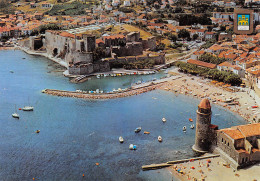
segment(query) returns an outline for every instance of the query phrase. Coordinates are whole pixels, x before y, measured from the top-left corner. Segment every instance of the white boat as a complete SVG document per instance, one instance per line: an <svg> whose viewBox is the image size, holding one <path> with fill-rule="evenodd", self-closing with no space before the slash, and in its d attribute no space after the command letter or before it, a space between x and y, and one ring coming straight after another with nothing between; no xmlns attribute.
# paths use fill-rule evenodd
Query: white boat
<svg viewBox="0 0 260 181"><path fill-rule="evenodd" d="M12 117L19 119L19 114L15 113L14 114L13 112Z"/></svg>
<svg viewBox="0 0 260 181"><path fill-rule="evenodd" d="M141 127L137 127L135 130L135 133L139 133L141 131Z"/></svg>
<svg viewBox="0 0 260 181"><path fill-rule="evenodd" d="M33 111L34 107L30 106L26 106L21 109L24 111Z"/></svg>
<svg viewBox="0 0 260 181"><path fill-rule="evenodd" d="M129 147L130 150L136 150L137 146L132 144L130 144Z"/></svg>
<svg viewBox="0 0 260 181"><path fill-rule="evenodd" d="M165 123L166 122L166 118L162 118L162 122Z"/></svg>
<svg viewBox="0 0 260 181"><path fill-rule="evenodd" d="M96 78L100 78L100 75L97 75Z"/></svg>
<svg viewBox="0 0 260 181"><path fill-rule="evenodd" d="M124 140L122 136L119 137L119 142L122 143L124 142Z"/></svg>
<svg viewBox="0 0 260 181"><path fill-rule="evenodd" d="M158 141L161 142L162 142L162 137L160 136L158 136Z"/></svg>
<svg viewBox="0 0 260 181"><path fill-rule="evenodd" d="M189 127L192 129L194 129L194 124L193 124Z"/></svg>
<svg viewBox="0 0 260 181"><path fill-rule="evenodd" d="M184 126L183 129L184 133L186 130L186 126Z"/></svg>

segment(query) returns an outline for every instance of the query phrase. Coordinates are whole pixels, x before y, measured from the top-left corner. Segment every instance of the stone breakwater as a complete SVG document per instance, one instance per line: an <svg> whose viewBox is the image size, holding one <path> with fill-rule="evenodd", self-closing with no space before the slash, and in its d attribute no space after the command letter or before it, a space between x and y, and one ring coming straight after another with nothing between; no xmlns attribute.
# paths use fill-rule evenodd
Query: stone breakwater
<svg viewBox="0 0 260 181"><path fill-rule="evenodd" d="M161 82L156 84L152 84L145 86L120 92L112 93L87 93L72 91L57 90L51 89L46 89L42 91L43 93L56 96L67 97L79 98L86 99L113 99L118 98L131 96L141 94L150 91L154 90L162 86L166 81L165 82Z"/></svg>

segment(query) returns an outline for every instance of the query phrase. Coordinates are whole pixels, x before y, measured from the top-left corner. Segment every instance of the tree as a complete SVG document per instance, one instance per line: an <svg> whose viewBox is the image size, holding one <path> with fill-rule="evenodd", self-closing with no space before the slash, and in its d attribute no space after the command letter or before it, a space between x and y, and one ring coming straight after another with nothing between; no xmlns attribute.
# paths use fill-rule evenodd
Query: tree
<svg viewBox="0 0 260 181"><path fill-rule="evenodd" d="M200 36L197 34L193 34L192 39L195 40Z"/></svg>
<svg viewBox="0 0 260 181"><path fill-rule="evenodd" d="M164 43L160 43L156 46L156 50L159 51L160 50L164 50L165 48L165 44Z"/></svg>
<svg viewBox="0 0 260 181"><path fill-rule="evenodd" d="M183 39L191 37L190 36L190 35L189 31L185 29L181 29L178 33L178 37Z"/></svg>
<svg viewBox="0 0 260 181"><path fill-rule="evenodd" d="M171 41L176 42L177 40L177 36L174 34L169 34L168 37Z"/></svg>

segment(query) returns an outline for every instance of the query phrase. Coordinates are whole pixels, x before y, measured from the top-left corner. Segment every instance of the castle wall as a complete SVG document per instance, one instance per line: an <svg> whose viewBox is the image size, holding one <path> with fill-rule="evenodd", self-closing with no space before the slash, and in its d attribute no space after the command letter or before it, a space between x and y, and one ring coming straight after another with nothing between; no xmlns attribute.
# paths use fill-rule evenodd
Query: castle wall
<svg viewBox="0 0 260 181"><path fill-rule="evenodd" d="M140 32L132 32L126 35L126 41L129 42L136 42L140 40Z"/></svg>
<svg viewBox="0 0 260 181"><path fill-rule="evenodd" d="M105 61L103 61L96 63L92 64L92 63L76 65L71 65L68 70L69 70L69 74L78 75L82 75L91 74L95 72L102 72L109 71L110 69L109 62Z"/></svg>
<svg viewBox="0 0 260 181"><path fill-rule="evenodd" d="M144 50L149 49L152 51L156 50L156 37L150 37L146 40L142 40L143 48Z"/></svg>
<svg viewBox="0 0 260 181"><path fill-rule="evenodd" d="M87 63L92 63L93 61L93 53L88 52L84 53L86 52L75 52L71 53L67 53L65 57L65 61L67 62L72 61L74 63L80 63L78 62Z"/></svg>
<svg viewBox="0 0 260 181"><path fill-rule="evenodd" d="M234 140L227 136L223 133L222 132L218 132L217 135L217 146L226 153L226 154L237 162L238 162L239 155L237 151L236 153L236 149L234 145Z"/></svg>
<svg viewBox="0 0 260 181"><path fill-rule="evenodd" d="M68 39L67 37L63 37L58 35L58 32L56 32L46 31L45 34L45 41L47 54L55 56L58 56L62 51L64 54L65 50L65 45ZM55 52L57 49L57 55L54 54L54 50Z"/></svg>
<svg viewBox="0 0 260 181"><path fill-rule="evenodd" d="M254 152L251 156L251 160L254 161L260 161L260 151L258 151Z"/></svg>
<svg viewBox="0 0 260 181"><path fill-rule="evenodd" d="M96 40L95 36L83 35L83 39L85 44L85 48L86 50L84 51L89 52L93 52L95 50L96 46Z"/></svg>

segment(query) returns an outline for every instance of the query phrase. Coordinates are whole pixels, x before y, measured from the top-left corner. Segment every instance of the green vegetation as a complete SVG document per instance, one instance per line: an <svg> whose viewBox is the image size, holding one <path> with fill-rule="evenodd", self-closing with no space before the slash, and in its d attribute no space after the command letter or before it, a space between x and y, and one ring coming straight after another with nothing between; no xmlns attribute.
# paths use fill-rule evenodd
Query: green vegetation
<svg viewBox="0 0 260 181"><path fill-rule="evenodd" d="M33 30L31 34L30 35L30 36L34 36L40 34L44 34L46 30L60 30L60 27L56 24L46 24L48 25L44 25L38 26L40 27L36 30Z"/></svg>
<svg viewBox="0 0 260 181"><path fill-rule="evenodd" d="M199 57L199 60L205 62L215 64L219 64L224 62L227 61L225 58L220 58L216 56L214 56L208 53L204 54Z"/></svg>
<svg viewBox="0 0 260 181"><path fill-rule="evenodd" d="M130 13L135 12L135 10L131 8L121 7L117 10L120 11L121 11L125 13Z"/></svg>
<svg viewBox="0 0 260 181"><path fill-rule="evenodd" d="M176 62L176 66L178 66L180 71L185 73L189 73L195 75L203 76L204 77L211 78L211 79L226 83L227 84L236 85L240 85L242 82L241 78L237 75L232 72L220 71L216 69L212 69L200 67L197 66L192 64L182 62L178 61L180 62Z"/></svg>
<svg viewBox="0 0 260 181"><path fill-rule="evenodd" d="M1 0L0 3L0 12L4 14L14 14L15 8L8 0Z"/></svg>
<svg viewBox="0 0 260 181"><path fill-rule="evenodd" d="M114 68L118 68L133 69L144 69L149 68L147 69L153 68L154 64L155 66L155 62L154 60L150 60L146 59L147 60L142 60L133 62L129 62L115 61L110 63L110 67Z"/></svg>
<svg viewBox="0 0 260 181"><path fill-rule="evenodd" d="M206 49L210 47L215 44L216 40L214 39L210 39L212 40L207 40L206 43L201 46L200 49L204 49L202 48Z"/></svg>
<svg viewBox="0 0 260 181"><path fill-rule="evenodd" d="M63 3L65 4L60 4L54 5L52 9L49 11L44 14L53 15L79 15L86 14L85 10L87 7L88 9L90 5L88 4L83 4L79 2L75 2L77 1L73 2L69 4Z"/></svg>
<svg viewBox="0 0 260 181"><path fill-rule="evenodd" d="M188 30L184 29L181 29L178 33L178 37L184 39L189 39L190 38L190 34Z"/></svg>
<svg viewBox="0 0 260 181"><path fill-rule="evenodd" d="M169 45L169 49L170 48L176 49L180 47L180 48L183 47L183 44L181 43L174 42L176 43Z"/></svg>
<svg viewBox="0 0 260 181"><path fill-rule="evenodd" d="M156 45L156 49L157 51L164 50L166 45L163 43L158 43L160 44Z"/></svg>
<svg viewBox="0 0 260 181"><path fill-rule="evenodd" d="M201 16L196 16L192 14L186 14L184 15L180 15L178 18L179 23L180 21L180 26L192 25L196 24L207 25L212 25L211 20L208 16L208 15L205 14Z"/></svg>

